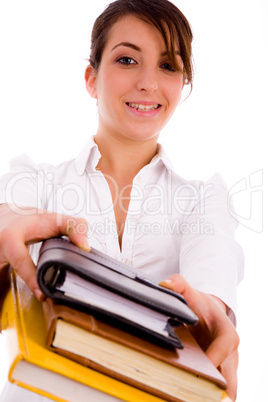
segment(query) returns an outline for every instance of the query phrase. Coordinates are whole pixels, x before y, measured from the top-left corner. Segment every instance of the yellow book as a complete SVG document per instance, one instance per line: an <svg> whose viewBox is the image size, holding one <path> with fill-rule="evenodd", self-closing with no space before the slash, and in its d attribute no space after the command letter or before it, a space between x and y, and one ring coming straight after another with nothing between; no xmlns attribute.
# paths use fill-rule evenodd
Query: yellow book
<svg viewBox="0 0 268 402"><path fill-rule="evenodd" d="M67 402L84 402L100 400L104 402L126 401L131 402L160 402L166 400L102 373L68 359L47 349L45 337L46 332L43 317L42 305L36 299L22 280L16 274L11 275L11 289L5 299L2 311L2 321L3 335L9 354L9 381L17 384L30 390L58 401ZM217 399L210 399L196 394L196 389L190 396L180 392L169 400L189 402L215 400L220 401L224 396L219 387L217 393L213 392ZM155 373L154 359L151 359L151 370L146 374ZM160 389L166 385L159 378ZM170 369L168 364L163 370Z"/></svg>
<svg viewBox="0 0 268 402"><path fill-rule="evenodd" d="M232 401L226 393L227 392L223 391L222 398L221 402L232 402Z"/></svg>
<svg viewBox="0 0 268 402"><path fill-rule="evenodd" d="M11 288L4 301L2 311L2 328L3 332L1 336L7 347L9 363L8 376L9 381L32 391L61 402L84 402L101 400L107 402L122 401L134 402L138 401L147 402L159 402L163 400L110 377L67 359L48 350L45 345L45 336L42 307L22 280L16 275L12 273L11 282Z"/></svg>

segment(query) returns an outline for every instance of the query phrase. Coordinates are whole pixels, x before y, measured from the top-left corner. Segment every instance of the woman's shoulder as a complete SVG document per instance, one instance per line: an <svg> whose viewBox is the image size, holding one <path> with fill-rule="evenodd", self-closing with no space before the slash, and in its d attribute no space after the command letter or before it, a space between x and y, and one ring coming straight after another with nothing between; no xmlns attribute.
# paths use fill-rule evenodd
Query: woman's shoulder
<svg viewBox="0 0 268 402"><path fill-rule="evenodd" d="M206 192L210 192L214 190L220 191L227 191L227 187L226 182L221 174L217 172L215 173L209 178L205 180L199 179L187 179L178 174L174 169L172 173L175 182L181 187L192 189L197 192L205 193Z"/></svg>
<svg viewBox="0 0 268 402"><path fill-rule="evenodd" d="M202 190L207 187L221 189L219 188L225 189L227 188L226 183L223 177L219 172L215 172L210 178L204 180L200 179L188 179L182 176L178 171L167 154L165 149L162 144L158 144L158 156L162 161L166 169L169 171L173 178L173 181L178 185L188 187L186 186L192 187L196 190Z"/></svg>

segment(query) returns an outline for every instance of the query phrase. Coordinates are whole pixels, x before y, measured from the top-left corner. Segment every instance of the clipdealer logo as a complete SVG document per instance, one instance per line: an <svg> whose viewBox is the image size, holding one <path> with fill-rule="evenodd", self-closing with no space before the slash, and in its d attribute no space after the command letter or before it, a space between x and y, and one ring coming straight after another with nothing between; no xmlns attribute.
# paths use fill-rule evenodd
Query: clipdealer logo
<svg viewBox="0 0 268 402"><path fill-rule="evenodd" d="M229 191L228 198L228 206L231 214L241 225L254 232L258 233L262 233L263 229L263 170L261 169L252 173L247 177L240 180L233 185Z"/></svg>

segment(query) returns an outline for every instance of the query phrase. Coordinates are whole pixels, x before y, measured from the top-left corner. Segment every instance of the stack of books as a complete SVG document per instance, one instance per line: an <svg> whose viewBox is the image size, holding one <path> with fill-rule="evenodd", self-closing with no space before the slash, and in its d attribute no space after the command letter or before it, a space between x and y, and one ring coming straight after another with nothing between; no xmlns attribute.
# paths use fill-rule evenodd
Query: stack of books
<svg viewBox="0 0 268 402"><path fill-rule="evenodd" d="M6 343L9 355L8 378L12 382L57 401L79 402L98 401L158 402L163 401L177 402L182 401L195 402L223 401L226 383L219 371L215 368L184 325L176 327L175 331L184 348L165 347L119 328L101 320L95 316L47 298L43 303L38 302L23 281L13 272L11 276L11 287L5 299L2 310L2 337Z"/></svg>

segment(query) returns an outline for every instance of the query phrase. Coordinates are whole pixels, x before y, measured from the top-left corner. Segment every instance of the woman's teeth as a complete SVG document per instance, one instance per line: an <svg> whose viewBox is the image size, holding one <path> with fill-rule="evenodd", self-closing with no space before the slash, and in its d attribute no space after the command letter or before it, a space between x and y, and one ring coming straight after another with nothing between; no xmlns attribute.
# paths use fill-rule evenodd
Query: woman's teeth
<svg viewBox="0 0 268 402"><path fill-rule="evenodd" d="M127 103L128 105L129 106L136 109L140 111L149 111L157 109L159 106L159 104L146 105L134 103Z"/></svg>

